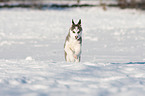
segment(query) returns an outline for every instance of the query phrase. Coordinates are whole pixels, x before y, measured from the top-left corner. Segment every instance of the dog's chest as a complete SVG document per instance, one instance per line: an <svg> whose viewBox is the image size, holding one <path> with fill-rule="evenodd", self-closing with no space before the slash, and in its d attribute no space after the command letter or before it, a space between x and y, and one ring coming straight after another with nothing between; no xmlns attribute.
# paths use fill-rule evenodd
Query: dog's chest
<svg viewBox="0 0 145 96"><path fill-rule="evenodd" d="M80 48L80 44L81 46L80 41L73 39L70 38L68 42L67 40L68 47L72 50L74 51L76 48Z"/></svg>

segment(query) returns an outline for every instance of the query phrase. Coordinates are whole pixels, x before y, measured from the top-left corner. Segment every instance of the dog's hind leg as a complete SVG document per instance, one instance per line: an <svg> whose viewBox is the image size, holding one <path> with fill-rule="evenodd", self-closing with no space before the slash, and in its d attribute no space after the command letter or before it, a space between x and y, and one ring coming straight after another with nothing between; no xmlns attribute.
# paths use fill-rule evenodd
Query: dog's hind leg
<svg viewBox="0 0 145 96"><path fill-rule="evenodd" d="M67 60L65 61L70 62L74 62L75 60L73 56L74 55L68 54L66 58Z"/></svg>
<svg viewBox="0 0 145 96"><path fill-rule="evenodd" d="M75 62L80 62L80 55L79 57L75 59Z"/></svg>

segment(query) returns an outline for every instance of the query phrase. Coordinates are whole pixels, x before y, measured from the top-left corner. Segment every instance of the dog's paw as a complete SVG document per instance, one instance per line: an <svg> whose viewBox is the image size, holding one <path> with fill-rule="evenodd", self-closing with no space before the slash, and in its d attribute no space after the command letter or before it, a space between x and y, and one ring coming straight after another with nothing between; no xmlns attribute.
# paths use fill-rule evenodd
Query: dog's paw
<svg viewBox="0 0 145 96"><path fill-rule="evenodd" d="M74 55L74 58L77 59L77 55Z"/></svg>

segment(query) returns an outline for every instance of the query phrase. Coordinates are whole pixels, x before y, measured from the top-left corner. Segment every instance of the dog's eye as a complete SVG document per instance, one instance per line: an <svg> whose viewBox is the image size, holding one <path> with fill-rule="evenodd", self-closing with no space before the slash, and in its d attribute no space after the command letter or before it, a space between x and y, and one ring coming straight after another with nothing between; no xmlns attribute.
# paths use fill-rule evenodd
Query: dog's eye
<svg viewBox="0 0 145 96"><path fill-rule="evenodd" d="M75 31L72 32L75 33Z"/></svg>
<svg viewBox="0 0 145 96"><path fill-rule="evenodd" d="M76 32L79 34L80 32L81 31Z"/></svg>

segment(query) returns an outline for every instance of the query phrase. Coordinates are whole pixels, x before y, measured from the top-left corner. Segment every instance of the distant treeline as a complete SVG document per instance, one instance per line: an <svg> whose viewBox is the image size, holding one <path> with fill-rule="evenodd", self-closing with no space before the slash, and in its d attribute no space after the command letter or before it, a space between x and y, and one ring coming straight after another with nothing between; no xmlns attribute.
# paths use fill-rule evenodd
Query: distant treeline
<svg viewBox="0 0 145 96"><path fill-rule="evenodd" d="M118 2L118 6L122 8L138 8L145 9L145 0L117 0Z"/></svg>
<svg viewBox="0 0 145 96"><path fill-rule="evenodd" d="M66 7L64 8L69 7L81 7L98 6L100 3L100 5L107 6L111 6L123 8L136 8L145 9L145 0L0 0L0 3L4 3L5 4L0 4L0 8L9 7L7 8L20 7L31 7L35 8L34 7L38 8L47 7L60 7L62 8ZM64 3L58 4L60 3L54 4L56 3L49 5L48 3L46 4L43 2L48 2L50 1L54 1L58 2L62 1L61 2L65 1L69 2L70 1L72 2L73 1L77 3L70 5L72 4L67 5L69 4L62 4ZM84 3L86 4L82 4L80 3L84 1L90 2L89 1L99 2L99 3L98 5L90 4ZM112 4L108 4L109 1L113 1L117 3ZM12 4L10 3L14 2L17 4Z"/></svg>

